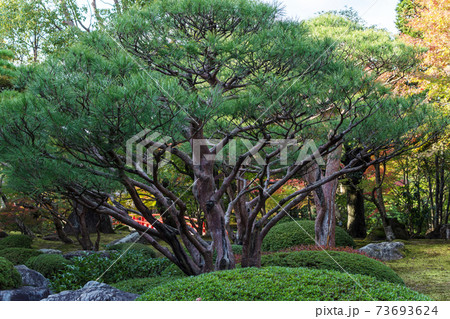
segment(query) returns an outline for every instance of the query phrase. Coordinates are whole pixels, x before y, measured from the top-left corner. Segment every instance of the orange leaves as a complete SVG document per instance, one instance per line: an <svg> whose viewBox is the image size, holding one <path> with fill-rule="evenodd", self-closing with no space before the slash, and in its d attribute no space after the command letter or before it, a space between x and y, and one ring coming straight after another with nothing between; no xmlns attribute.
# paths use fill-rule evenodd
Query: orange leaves
<svg viewBox="0 0 450 319"><path fill-rule="evenodd" d="M423 64L420 71L410 80L417 83L417 92L411 93L418 93L426 89L428 90L428 96L430 100L446 103L450 101L450 20L450 0L415 0L413 4L417 5L416 16L410 19L408 25L420 36L414 37L405 34L401 35L402 39L408 43L429 49L423 56Z"/></svg>

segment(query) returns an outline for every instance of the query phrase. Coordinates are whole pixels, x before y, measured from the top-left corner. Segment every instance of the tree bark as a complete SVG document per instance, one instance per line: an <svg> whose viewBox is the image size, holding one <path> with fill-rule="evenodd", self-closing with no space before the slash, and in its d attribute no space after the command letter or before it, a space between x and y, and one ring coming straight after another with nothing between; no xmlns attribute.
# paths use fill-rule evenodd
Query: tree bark
<svg viewBox="0 0 450 319"><path fill-rule="evenodd" d="M248 232L244 239L242 256L241 265L243 267L261 267L261 247L262 243L261 230L260 224L256 223L252 231Z"/></svg>
<svg viewBox="0 0 450 319"><path fill-rule="evenodd" d="M364 196L361 189L357 188L359 183L356 179L351 179L351 181L345 185L347 197L347 209L348 215L347 226L347 230L350 235L355 238L365 238L367 234L365 219L365 215Z"/></svg>
<svg viewBox="0 0 450 319"><path fill-rule="evenodd" d="M67 236L67 235L63 228L63 225L60 219L54 215L52 213L52 220L54 224L57 235L59 239L63 242L67 244L72 244L73 242L73 240Z"/></svg>
<svg viewBox="0 0 450 319"><path fill-rule="evenodd" d="M314 192L314 201L316 208L315 237L316 245L327 247L335 247L336 208L336 195L338 180L335 179L317 188ZM314 162L310 170L306 176L307 181L310 185L323 178L331 175L339 170L340 166L342 150L342 145L340 145L328 155L326 166L325 176L323 176L320 167Z"/></svg>
<svg viewBox="0 0 450 319"><path fill-rule="evenodd" d="M387 217L386 209L384 203L383 191L382 186L383 180L379 163L374 164L376 181L377 185L372 194L373 201L379 211L383 227L385 232L386 238L389 241L395 240L395 236L389 221Z"/></svg>
<svg viewBox="0 0 450 319"><path fill-rule="evenodd" d="M235 264L234 255L231 248L231 244L226 230L225 213L220 201L214 201L214 193L217 191L214 176L214 159L215 155L211 153L206 143L201 125L197 124L192 124L191 131L191 145L193 150L194 164L194 178L193 193L200 207L203 211L208 225L208 229L213 241L213 249L217 252L217 256L214 267L215 270L235 269Z"/></svg>

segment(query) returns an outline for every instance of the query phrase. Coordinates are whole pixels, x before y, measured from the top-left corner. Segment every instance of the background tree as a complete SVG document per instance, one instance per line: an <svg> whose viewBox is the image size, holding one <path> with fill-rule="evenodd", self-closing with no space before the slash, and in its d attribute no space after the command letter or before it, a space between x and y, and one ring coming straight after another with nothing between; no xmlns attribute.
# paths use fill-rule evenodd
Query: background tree
<svg viewBox="0 0 450 319"><path fill-rule="evenodd" d="M427 49L423 56L422 67L420 71L410 75L402 89L407 92L413 93L425 90L429 99L442 105L447 105L450 100L450 53L448 49L449 38L448 31L450 27L450 3L446 1L418 0L402 0L397 7L397 25L402 34L402 39L406 42Z"/></svg>

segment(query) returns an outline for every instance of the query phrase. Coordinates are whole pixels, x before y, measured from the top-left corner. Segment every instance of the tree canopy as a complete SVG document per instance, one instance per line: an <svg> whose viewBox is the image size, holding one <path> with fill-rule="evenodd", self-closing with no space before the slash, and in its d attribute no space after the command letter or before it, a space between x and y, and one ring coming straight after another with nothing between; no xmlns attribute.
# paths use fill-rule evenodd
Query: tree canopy
<svg viewBox="0 0 450 319"><path fill-rule="evenodd" d="M7 163L8 184L30 195L59 194L137 229L157 249L189 275L235 267L227 225L238 201L244 198L243 225L243 266L259 266L261 241L272 227L311 192L343 175L383 161L426 140L428 132L442 126L437 113L413 97L398 97L378 79L382 73L409 66L415 53L409 48L396 42L390 43L386 33L364 27L340 17L329 15L303 23L280 18L280 7L249 0L168 0L130 6L127 10L112 14L101 30L80 34L74 44L58 54L51 55L40 65L21 73L16 81L26 88L23 93L3 96L0 101L0 161ZM190 195L204 213L212 241L208 242L186 222L187 208L185 197ZM319 156L330 162L343 143L352 143L359 146L356 158L331 172L322 166L316 166L315 159ZM309 179L307 186L285 195L272 209L266 209L266 203L293 178L305 179L312 167L319 167L320 178ZM179 189L166 182L165 176L173 172L191 181ZM342 43L334 39L340 31L329 26L336 21L353 31ZM135 206L129 209L116 201L114 196L117 191L126 191ZM137 223L129 216L130 212L141 215L155 227L148 228ZM173 217L174 225L160 222L156 216L162 213ZM149 193L158 204L159 212L144 203ZM317 152L309 155L302 150L313 139ZM279 158L287 147L289 152L286 164ZM359 50L351 49L363 41L371 42ZM134 141L139 147L127 148L127 141ZM285 140L295 140L295 145L286 145ZM239 181L245 181L243 187L234 188ZM221 161L220 154L232 155ZM384 151L384 157L374 156Z"/></svg>

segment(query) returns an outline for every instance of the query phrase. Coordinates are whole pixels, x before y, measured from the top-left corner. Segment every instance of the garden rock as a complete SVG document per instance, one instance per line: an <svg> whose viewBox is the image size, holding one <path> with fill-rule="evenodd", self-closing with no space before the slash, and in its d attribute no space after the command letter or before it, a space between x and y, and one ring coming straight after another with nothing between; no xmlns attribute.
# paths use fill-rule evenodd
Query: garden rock
<svg viewBox="0 0 450 319"><path fill-rule="evenodd" d="M69 252L63 255L63 257L69 260L76 257L82 257L93 254L97 254L103 257L109 258L112 251L104 251L106 250L98 251L91 251L81 250L79 251L75 251Z"/></svg>
<svg viewBox="0 0 450 319"><path fill-rule="evenodd" d="M44 254L62 254L62 251L61 250L51 249L40 249L38 250Z"/></svg>
<svg viewBox="0 0 450 319"><path fill-rule="evenodd" d="M33 287L29 286L25 286L20 288L12 290L4 290L0 291L0 301L39 301L49 296L50 292L48 288Z"/></svg>
<svg viewBox="0 0 450 319"><path fill-rule="evenodd" d="M28 268L27 266L23 265L17 265L19 266L15 266L15 267L20 274L22 278L22 285L24 286L41 287L48 287L49 285L49 280L45 278L42 274L34 270Z"/></svg>
<svg viewBox="0 0 450 319"><path fill-rule="evenodd" d="M126 292L120 290L103 283L101 283L94 281L90 281L82 288L78 290L72 291L64 291L57 294L51 295L42 300L44 301L132 301L136 299L139 295Z"/></svg>
<svg viewBox="0 0 450 319"><path fill-rule="evenodd" d="M23 286L17 289L8 290L4 290L0 291L0 301L38 301L43 299L50 295L49 285L49 281L43 275L36 271L30 269L24 265L19 265L15 267L20 274L22 279L22 284Z"/></svg>
<svg viewBox="0 0 450 319"><path fill-rule="evenodd" d="M120 239L115 240L108 244L108 246L111 246L119 244L130 243L134 243L137 241L138 243L147 244L149 243L143 238L140 238L140 234L139 233L135 231L124 237Z"/></svg>
<svg viewBox="0 0 450 319"><path fill-rule="evenodd" d="M401 242L383 242L379 243L372 243L365 246L359 249L361 251L365 253L370 257L376 258L385 261L395 260L400 259L404 257L401 251L402 251L405 245Z"/></svg>

